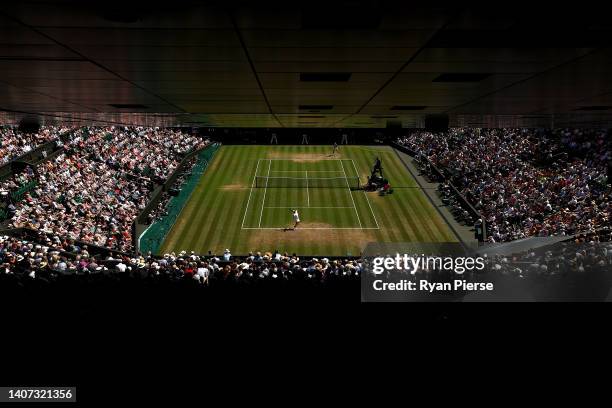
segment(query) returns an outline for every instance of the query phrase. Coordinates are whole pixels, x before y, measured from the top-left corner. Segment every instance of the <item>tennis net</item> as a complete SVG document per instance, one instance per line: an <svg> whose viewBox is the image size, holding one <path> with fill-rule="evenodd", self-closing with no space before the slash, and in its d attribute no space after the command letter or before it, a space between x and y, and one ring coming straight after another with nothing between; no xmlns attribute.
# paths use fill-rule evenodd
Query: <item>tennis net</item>
<svg viewBox="0 0 612 408"><path fill-rule="evenodd" d="M289 177L257 176L255 176L255 187L260 188L341 188L360 189L360 182L359 177L319 177L309 178L303 177L301 178Z"/></svg>

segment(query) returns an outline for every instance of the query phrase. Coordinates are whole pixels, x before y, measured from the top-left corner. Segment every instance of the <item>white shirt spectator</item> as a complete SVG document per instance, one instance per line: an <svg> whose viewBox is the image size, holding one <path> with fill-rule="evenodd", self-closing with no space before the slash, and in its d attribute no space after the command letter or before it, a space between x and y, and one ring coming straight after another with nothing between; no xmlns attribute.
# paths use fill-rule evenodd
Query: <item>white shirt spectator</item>
<svg viewBox="0 0 612 408"><path fill-rule="evenodd" d="M199 277L201 283L202 283L206 282L208 278L210 273L209 269L203 266L199 266L197 270L195 276Z"/></svg>

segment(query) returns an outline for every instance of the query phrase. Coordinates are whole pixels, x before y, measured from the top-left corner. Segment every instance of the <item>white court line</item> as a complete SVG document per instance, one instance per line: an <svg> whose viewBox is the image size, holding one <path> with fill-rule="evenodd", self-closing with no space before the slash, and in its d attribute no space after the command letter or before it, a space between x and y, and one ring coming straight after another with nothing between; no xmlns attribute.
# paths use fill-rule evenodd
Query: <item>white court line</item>
<svg viewBox="0 0 612 408"><path fill-rule="evenodd" d="M266 178L266 183L262 205L258 227L259 226L260 228L263 215L263 211L265 206L265 200L267 191L267 187L269 178L271 163L271 161L269 161L268 176L267 180Z"/></svg>
<svg viewBox="0 0 612 408"><path fill-rule="evenodd" d="M305 171L306 178L306 182L307 200L307 207L310 207L309 188L308 190L308 171Z"/></svg>
<svg viewBox="0 0 612 408"><path fill-rule="evenodd" d="M377 227L363 227L360 220L348 181L346 172L342 162L344 160L351 160L357 173L356 167L352 159L311 159L314 161L319 161L323 160L330 161L340 161L343 170L311 170L311 172L330 172L343 173L353 201L353 207L309 207L314 209L319 208L323 209L325 208L332 209L339 208L348 209L352 208L356 211L358 219L360 223L360 227L299 227L296 231L303 230L376 230L380 229L368 198L368 203L371 211L376 223ZM248 230L282 230L286 228L285 226L277 227L244 227L244 225L252 191L254 187L260 160L269 160L268 178L270 178L270 172L301 172L301 170L291 171L287 170L283 171L271 171L271 160L284 160L292 161L295 159L289 158L287 159L259 159L257 165L250 192L241 229ZM262 203L262 212L260 215L260 225L264 207L265 208L292 208L302 208L300 207L265 207L265 196L267 189L267 182L264 194L264 203ZM367 200L367 194L364 192Z"/></svg>
<svg viewBox="0 0 612 408"><path fill-rule="evenodd" d="M310 172L331 172L340 173L343 171L339 170L310 170ZM279 172L298 172L300 173L305 170L273 170L272 173Z"/></svg>
<svg viewBox="0 0 612 408"><path fill-rule="evenodd" d="M376 230L379 228L369 227L299 227L294 231L305 230ZM263 228L255 227L246 227L241 229L250 230L279 230L286 229L286 227L261 227Z"/></svg>
<svg viewBox="0 0 612 408"><path fill-rule="evenodd" d="M253 177L253 179L249 195L245 211L241 228L244 228L244 224L248 210L248 208L250 201L252 192L255 185L256 175L257 177L257 172L259 165L261 159L258 159L255 173Z"/></svg>
<svg viewBox="0 0 612 408"><path fill-rule="evenodd" d="M283 207L269 206L264 208L269 209L298 209L302 208L319 209L350 209L355 208L351 206L347 206L327 207L305 207L297 206Z"/></svg>
<svg viewBox="0 0 612 408"><path fill-rule="evenodd" d="M362 190L366 198L366 200L368 204L376 224L376 225L379 230L379 225L375 216L375 214L371 206L369 198L365 190ZM355 164L353 159L350 159L352 163L356 173L357 177L359 177L359 173L358 172Z"/></svg>
<svg viewBox="0 0 612 408"><path fill-rule="evenodd" d="M347 174L346 173L343 164L343 163L341 159L340 161L344 175L345 175L345 179L349 192L349 194L352 200L353 204L353 206L357 215L358 220L359 222L360 228L363 228L360 219L355 203L350 186L348 182Z"/></svg>
<svg viewBox="0 0 612 408"><path fill-rule="evenodd" d="M302 159L290 158L272 158L270 159L261 159L264 160L272 160L277 161L281 160L286 161L296 161L300 162L305 161L339 161L343 159L335 159L315 158L306 158Z"/></svg>
<svg viewBox="0 0 612 408"><path fill-rule="evenodd" d="M353 148L362 150L374 152L379 153L392 153L392 151L388 151L387 146L382 147L379 149L371 148L367 148L359 146L353 146ZM351 159L345 159L348 160L353 160Z"/></svg>
<svg viewBox="0 0 612 408"><path fill-rule="evenodd" d="M266 179L287 179L302 180L306 179L303 177L294 177L274 176L267 176ZM324 180L329 179L327 180L336 179L343 179L347 178L342 176L338 176L336 177L317 177L314 179L322 180Z"/></svg>

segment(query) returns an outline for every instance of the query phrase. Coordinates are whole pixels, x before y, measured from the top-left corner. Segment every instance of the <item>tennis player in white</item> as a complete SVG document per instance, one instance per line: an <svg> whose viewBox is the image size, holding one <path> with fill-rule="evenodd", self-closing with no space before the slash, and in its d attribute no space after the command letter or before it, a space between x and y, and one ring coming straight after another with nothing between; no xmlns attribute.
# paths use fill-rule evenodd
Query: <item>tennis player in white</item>
<svg viewBox="0 0 612 408"><path fill-rule="evenodd" d="M300 222L299 214L297 209L293 210L292 211L293 218L294 224L293 229L295 230L298 225Z"/></svg>

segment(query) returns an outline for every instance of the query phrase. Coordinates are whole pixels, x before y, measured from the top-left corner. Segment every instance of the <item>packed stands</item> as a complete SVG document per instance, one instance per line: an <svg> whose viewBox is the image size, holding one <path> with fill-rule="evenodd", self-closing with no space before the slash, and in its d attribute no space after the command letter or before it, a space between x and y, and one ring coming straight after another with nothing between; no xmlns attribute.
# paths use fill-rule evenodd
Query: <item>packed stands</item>
<svg viewBox="0 0 612 408"><path fill-rule="evenodd" d="M65 133L59 154L40 164L37 169L29 167L0 184L0 193L10 197L10 202L4 211L10 217L9 228L30 228L54 235L126 252L133 252L132 223L146 205L155 185L163 183L177 167L183 155L206 146L210 141L169 129L134 127L90 127Z"/></svg>
<svg viewBox="0 0 612 408"><path fill-rule="evenodd" d="M506 129L476 129L454 128L445 133L416 132L398 140L399 144L406 146L442 170L463 195L484 217L490 242L503 242L533 236L570 235L582 232L589 232L610 224L612 213L612 190L606 175L606 166L612 155L611 133L603 131Z"/></svg>
<svg viewBox="0 0 612 408"><path fill-rule="evenodd" d="M87 246L83 246L72 240L55 237L48 239L41 233L40 239L44 244L35 243L31 239L9 236L0 236L0 287L37 287L69 282L78 285L105 282L137 282L145 286L172 285L185 285L219 289L234 287L281 288L323 288L349 282L358 284L363 265L360 259L302 258L294 254L274 252L252 254L246 257L234 257L227 251L221 256L202 256L186 252L165 254L159 257L148 255L109 254L105 256L94 255Z"/></svg>
<svg viewBox="0 0 612 408"><path fill-rule="evenodd" d="M23 155L32 151L42 144L58 139L71 129L67 127L46 126L40 128L39 132L31 133L24 133L20 132L14 127L0 127L0 165L4 165L10 161L18 158Z"/></svg>

